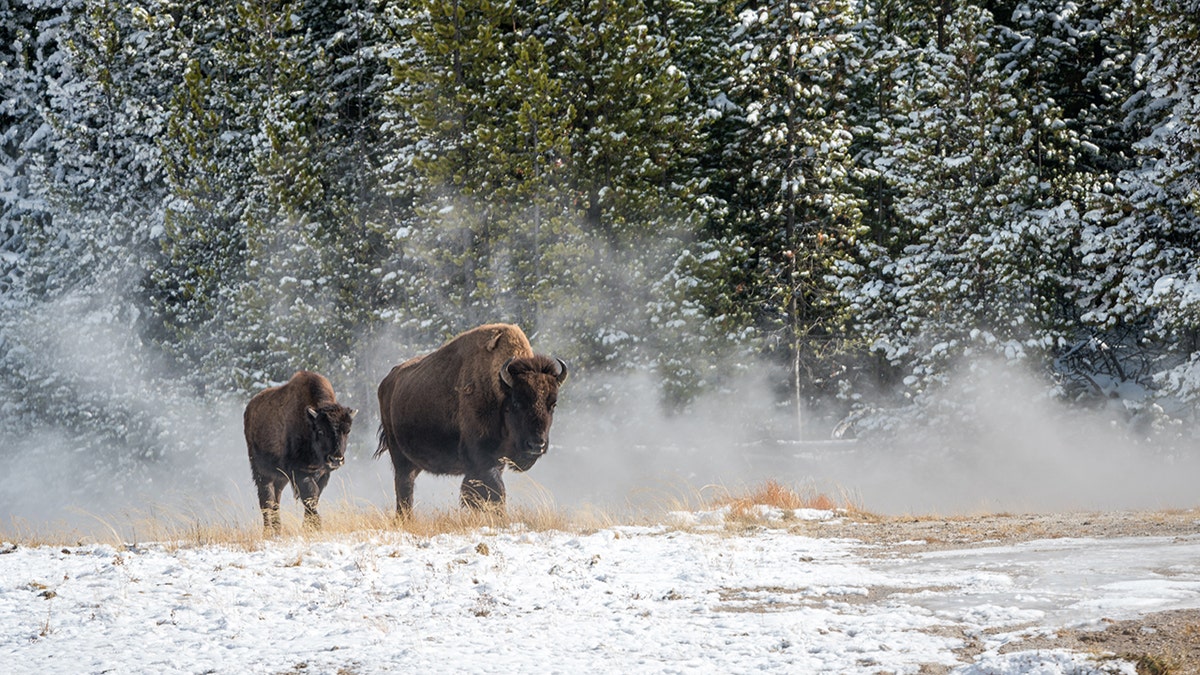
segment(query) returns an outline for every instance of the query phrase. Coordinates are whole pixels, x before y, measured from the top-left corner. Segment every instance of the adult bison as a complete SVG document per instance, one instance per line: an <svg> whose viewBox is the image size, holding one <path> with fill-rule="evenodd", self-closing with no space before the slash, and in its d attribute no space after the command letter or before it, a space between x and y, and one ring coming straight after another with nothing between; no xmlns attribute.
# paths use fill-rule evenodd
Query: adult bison
<svg viewBox="0 0 1200 675"><path fill-rule="evenodd" d="M244 430L252 471L267 534L277 534L280 530L279 503L284 488L291 482L295 493L304 505L306 527L319 528L318 502L332 472L343 464L347 438L356 411L338 404L332 387L325 377L311 371L298 371L286 384L261 391L250 400L244 412Z"/></svg>
<svg viewBox="0 0 1200 675"><path fill-rule="evenodd" d="M526 336L516 325L490 324L463 333L432 353L411 359L391 369L378 388L381 415L380 444L375 456L388 452L393 463L397 514L404 516L412 510L414 480L421 471L464 476L460 491L461 501L467 506L503 505L506 493L501 474L508 463L521 472L529 469L548 449L549 433L559 388L569 373L564 361L534 354Z"/></svg>

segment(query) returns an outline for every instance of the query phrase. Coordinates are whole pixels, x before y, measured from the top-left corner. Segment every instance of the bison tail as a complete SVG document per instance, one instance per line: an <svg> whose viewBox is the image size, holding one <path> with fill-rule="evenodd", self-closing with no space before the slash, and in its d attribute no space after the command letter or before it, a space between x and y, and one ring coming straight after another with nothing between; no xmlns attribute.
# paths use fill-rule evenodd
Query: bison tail
<svg viewBox="0 0 1200 675"><path fill-rule="evenodd" d="M387 434L382 424L381 424L378 431L379 442L378 447L373 456L373 458L377 459L385 453L391 450L387 442Z"/></svg>

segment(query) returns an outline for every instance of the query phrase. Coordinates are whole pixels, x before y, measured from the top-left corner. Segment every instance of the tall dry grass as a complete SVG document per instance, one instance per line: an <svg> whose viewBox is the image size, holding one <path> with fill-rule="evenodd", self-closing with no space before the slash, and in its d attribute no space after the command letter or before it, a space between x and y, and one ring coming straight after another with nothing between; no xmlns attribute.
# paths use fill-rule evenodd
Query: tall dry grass
<svg viewBox="0 0 1200 675"><path fill-rule="evenodd" d="M849 513L865 513L854 496L844 490L837 499L817 490L814 486L791 487L771 478L762 483L737 492L716 488L716 494L710 499L710 505L717 507L729 507L731 516L737 518L751 518L759 510L755 507L766 506L788 511L803 509L824 510L828 511L837 510Z"/></svg>
<svg viewBox="0 0 1200 675"><path fill-rule="evenodd" d="M396 533L425 538L441 535L518 528L528 531L588 532L615 526L661 524L670 527L672 512L706 510L730 506L730 520L743 522L756 518L757 504L787 510L803 509L860 511L844 494L840 502L811 488L792 488L773 479L760 484L736 491L718 486L662 493L657 499L642 499L651 505L622 511L589 506L570 510L558 507L546 493L503 510L472 510L455 507L417 511L402 520L393 511L368 504L348 502L321 504L322 529L306 529L298 505L286 503L281 509L282 539L300 538L316 541L375 536L380 533ZM94 524L86 529L20 522L0 523L0 542L7 546L74 546L104 544L119 547L153 542L169 548L223 546L255 551L274 538L264 535L256 508L248 518L245 506L228 504L188 510L150 508L116 517L85 514Z"/></svg>

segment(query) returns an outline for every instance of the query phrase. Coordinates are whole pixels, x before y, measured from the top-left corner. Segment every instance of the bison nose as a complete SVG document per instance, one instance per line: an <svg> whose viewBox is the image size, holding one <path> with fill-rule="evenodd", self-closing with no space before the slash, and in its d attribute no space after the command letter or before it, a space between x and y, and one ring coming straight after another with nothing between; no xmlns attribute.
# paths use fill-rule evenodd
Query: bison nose
<svg viewBox="0 0 1200 675"><path fill-rule="evenodd" d="M538 455L545 454L548 444L546 440L531 440L526 443L526 449L528 453Z"/></svg>

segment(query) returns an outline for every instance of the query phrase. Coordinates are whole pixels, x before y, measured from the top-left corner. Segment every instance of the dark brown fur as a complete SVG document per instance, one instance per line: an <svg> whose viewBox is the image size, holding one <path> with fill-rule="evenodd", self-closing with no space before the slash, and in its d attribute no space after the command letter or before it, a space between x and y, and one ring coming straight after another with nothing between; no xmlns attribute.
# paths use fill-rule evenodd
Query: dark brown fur
<svg viewBox="0 0 1200 675"><path fill-rule="evenodd" d="M347 437L355 411L338 404L332 387L325 377L311 371L298 371L287 384L262 390L250 400L244 414L244 429L252 472L264 521L264 528L269 533L279 533L279 503L282 492L289 482L305 507L305 526L320 527L317 507L320 495L333 471L343 464Z"/></svg>
<svg viewBox="0 0 1200 675"><path fill-rule="evenodd" d="M524 333L514 324L490 324L467 331L432 353L412 359L391 369L378 388L381 415L380 444L376 457L388 451L393 462L397 510L401 516L411 511L415 478L422 470L437 474L464 475L460 496L465 505L503 504L506 493L501 475L507 463L522 471L528 470L548 448L550 430L559 387L568 374L564 362L534 354Z"/></svg>

